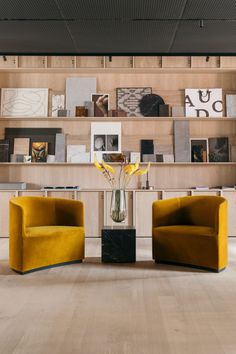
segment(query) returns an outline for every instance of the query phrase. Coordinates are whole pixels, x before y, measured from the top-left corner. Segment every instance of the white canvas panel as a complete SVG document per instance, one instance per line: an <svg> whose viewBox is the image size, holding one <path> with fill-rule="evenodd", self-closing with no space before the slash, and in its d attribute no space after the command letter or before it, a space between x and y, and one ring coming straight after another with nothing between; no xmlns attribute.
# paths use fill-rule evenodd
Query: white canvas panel
<svg viewBox="0 0 236 354"><path fill-rule="evenodd" d="M48 88L1 88L1 116L18 117L48 117Z"/></svg>
<svg viewBox="0 0 236 354"><path fill-rule="evenodd" d="M70 77L66 79L66 109L69 110L69 114L71 117L75 117L75 107L78 106L83 106L85 105L85 101L90 101L91 99L91 95L96 92L97 92L96 85L96 78L94 77Z"/></svg>
<svg viewBox="0 0 236 354"><path fill-rule="evenodd" d="M223 112L222 89L220 88L212 88L208 89L204 88L202 89L185 89L185 111L186 117L222 117Z"/></svg>

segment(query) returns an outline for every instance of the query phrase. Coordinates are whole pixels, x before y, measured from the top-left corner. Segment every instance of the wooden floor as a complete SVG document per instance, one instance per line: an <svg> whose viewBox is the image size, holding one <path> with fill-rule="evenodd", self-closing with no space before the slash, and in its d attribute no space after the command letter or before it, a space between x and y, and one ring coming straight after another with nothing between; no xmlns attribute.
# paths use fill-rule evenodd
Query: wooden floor
<svg viewBox="0 0 236 354"><path fill-rule="evenodd" d="M218 274L182 267L158 265L151 261L151 240L137 240L137 263L129 265L109 265L100 263L100 240L87 240L87 259L83 264L71 265L38 272L22 276L16 274L8 268L8 241L0 239L0 354L142 354L236 354L236 239L230 239L230 266L223 272Z"/></svg>

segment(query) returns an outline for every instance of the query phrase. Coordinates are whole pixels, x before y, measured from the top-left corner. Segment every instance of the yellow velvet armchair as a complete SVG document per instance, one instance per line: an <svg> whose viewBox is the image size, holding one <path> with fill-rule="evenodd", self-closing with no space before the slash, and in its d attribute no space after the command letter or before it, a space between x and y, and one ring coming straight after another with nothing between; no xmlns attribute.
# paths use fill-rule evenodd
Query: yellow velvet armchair
<svg viewBox="0 0 236 354"><path fill-rule="evenodd" d="M216 271L222 271L227 265L228 260L227 247L227 201L223 197L213 196L190 196L188 197L173 198L154 202L152 209L153 214L152 235L153 258L156 262L169 263L188 265L206 268Z"/></svg>
<svg viewBox="0 0 236 354"><path fill-rule="evenodd" d="M84 257L84 241L85 237L84 230L84 211L83 202L58 198L40 197L18 197L10 200L10 234L9 257L9 264L12 269L22 274L33 271L69 263L81 262Z"/></svg>

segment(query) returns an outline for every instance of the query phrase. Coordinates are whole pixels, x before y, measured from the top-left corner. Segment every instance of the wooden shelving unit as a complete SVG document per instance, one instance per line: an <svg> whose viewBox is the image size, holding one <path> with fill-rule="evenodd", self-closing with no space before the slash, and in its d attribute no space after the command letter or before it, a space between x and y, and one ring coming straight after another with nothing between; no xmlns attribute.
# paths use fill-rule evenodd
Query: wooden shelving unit
<svg viewBox="0 0 236 354"><path fill-rule="evenodd" d="M67 77L78 76L89 77L94 76L97 80L97 91L109 93L111 109L116 108L116 87L152 87L154 93L160 94L170 106L183 106L184 88L222 88L224 95L228 93L236 93L236 57L168 57L148 56L121 57L113 56L112 58L99 56L89 57L71 56L65 57L7 56L5 61L0 56L0 87L42 87L49 88L49 103L52 92L65 92L65 81ZM93 164L55 163L30 164L18 163L0 163L0 182L25 181L33 191L0 191L1 202L0 207L0 236L7 236L8 231L6 227L8 215L8 202L13 195L45 195L40 187L48 185L81 185L82 191L47 191L47 195L82 199L90 213L86 214L88 236L99 236L102 224L110 223L109 212L110 192L103 176L94 168ZM197 194L224 194L230 203L230 221L229 225L230 235L236 235L236 195L235 191L227 191L211 190L205 191L191 190L193 186L207 186L232 185L236 184L236 161L226 163L152 163L148 181L155 189L147 192L140 188L145 185L145 176L131 179L130 189L127 193L128 213L127 223L136 223L138 236L150 236L150 227L151 204L153 200L175 196ZM20 128L39 127L61 128L68 138L77 138L80 144L86 145L87 151L90 151L90 127L92 121L120 121L122 125L122 151L140 151L140 139L153 139L155 144L173 144L173 131L174 121L179 120L189 121L191 138L229 137L229 143L236 146L236 118L227 118L224 111L224 118L149 117L95 117L73 118L63 117L57 118L51 117L51 108L49 104L49 118L11 117L0 117L0 139L4 138L5 128L16 127ZM144 215L145 221L144 226L140 221L140 215ZM91 226L91 211L93 222Z"/></svg>

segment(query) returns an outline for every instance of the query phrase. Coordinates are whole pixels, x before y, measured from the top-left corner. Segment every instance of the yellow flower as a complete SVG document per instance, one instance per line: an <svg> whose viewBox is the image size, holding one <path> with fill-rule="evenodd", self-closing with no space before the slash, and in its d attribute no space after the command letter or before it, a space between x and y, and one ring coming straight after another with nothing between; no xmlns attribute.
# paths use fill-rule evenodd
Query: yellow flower
<svg viewBox="0 0 236 354"><path fill-rule="evenodd" d="M102 164L105 169L109 172L113 174L115 174L115 169L111 166L107 164L103 161L102 160Z"/></svg>
<svg viewBox="0 0 236 354"><path fill-rule="evenodd" d="M103 166L99 163L96 157L96 153L94 156L94 164L99 171L103 171L104 170Z"/></svg>
<svg viewBox="0 0 236 354"><path fill-rule="evenodd" d="M149 171L150 167L150 162L149 162L147 167L146 168L141 170L142 169L138 169L135 173L137 175L143 175L147 173Z"/></svg>

